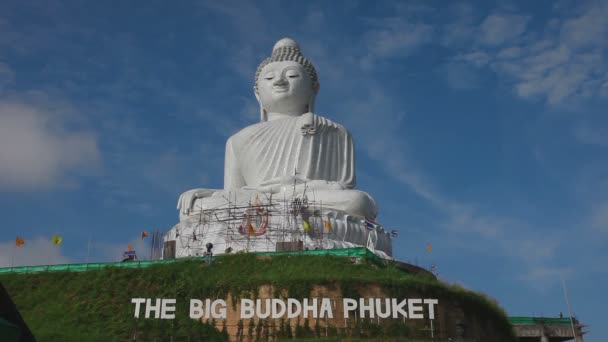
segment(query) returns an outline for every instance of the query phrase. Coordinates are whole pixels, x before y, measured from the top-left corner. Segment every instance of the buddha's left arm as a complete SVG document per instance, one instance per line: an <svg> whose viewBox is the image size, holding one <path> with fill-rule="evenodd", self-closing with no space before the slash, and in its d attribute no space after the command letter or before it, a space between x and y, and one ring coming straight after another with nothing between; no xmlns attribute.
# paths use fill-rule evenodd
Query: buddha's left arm
<svg viewBox="0 0 608 342"><path fill-rule="evenodd" d="M247 185L243 176L240 169L239 161L234 150L233 141L231 137L226 144L225 158L224 177L224 190L236 190L241 188Z"/></svg>

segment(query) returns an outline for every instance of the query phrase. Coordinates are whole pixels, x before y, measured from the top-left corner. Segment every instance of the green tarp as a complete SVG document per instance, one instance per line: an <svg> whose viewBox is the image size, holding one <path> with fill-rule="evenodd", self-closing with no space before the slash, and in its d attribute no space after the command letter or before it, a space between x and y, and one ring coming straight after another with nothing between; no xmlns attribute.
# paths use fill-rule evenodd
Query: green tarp
<svg viewBox="0 0 608 342"><path fill-rule="evenodd" d="M29 273L42 272L65 271L84 271L103 268L111 266L116 267L138 268L145 267L156 264L170 263L187 260L197 260L204 261L207 257L193 257L189 258L185 258L161 260L134 261L128 262L89 263L81 264L66 264L38 266L27 266L0 268L0 274L13 273ZM264 256L283 255L326 255L347 257L364 258L381 264L384 260L376 255L371 251L364 247L354 248L322 250L288 251L280 252L257 252L256 255Z"/></svg>
<svg viewBox="0 0 608 342"><path fill-rule="evenodd" d="M509 317L511 324L516 325L534 325L538 324L553 325L570 325L571 323L569 317L563 318L558 318L536 317L528 317L517 316L513 317Z"/></svg>

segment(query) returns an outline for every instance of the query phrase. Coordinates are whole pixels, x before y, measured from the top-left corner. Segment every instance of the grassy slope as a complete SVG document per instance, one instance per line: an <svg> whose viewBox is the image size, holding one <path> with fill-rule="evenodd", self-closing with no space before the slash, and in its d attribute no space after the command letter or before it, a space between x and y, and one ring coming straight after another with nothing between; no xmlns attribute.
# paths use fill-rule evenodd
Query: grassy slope
<svg viewBox="0 0 608 342"><path fill-rule="evenodd" d="M212 332L210 328L188 318L188 299L193 298L213 298L222 297L229 293L236 296L245 295L262 284L273 284L277 288L287 288L291 297L301 298L308 297L311 286L338 283L345 297L357 297L356 288L369 283L381 284L394 297L407 297L413 293L431 297L457 299L466 308L474 310L481 316L498 321L502 331L509 331L510 327L505 313L495 303L484 296L453 285L445 285L431 278L407 274L391 266L381 267L367 263L354 265L348 258L325 256L276 256L272 258L257 258L253 255L242 254L222 257L215 265L202 268L200 262L190 261L158 265L140 269L126 269L112 268L83 272L59 272L28 274L12 274L0 276L0 280L6 287L35 336L41 341L59 341L127 340L135 328L131 298L177 298L176 319L167 321L159 320L143 320L138 323L138 329L147 331L149 338L172 332L177 335L187 336L193 332L199 336L210 336Z"/></svg>

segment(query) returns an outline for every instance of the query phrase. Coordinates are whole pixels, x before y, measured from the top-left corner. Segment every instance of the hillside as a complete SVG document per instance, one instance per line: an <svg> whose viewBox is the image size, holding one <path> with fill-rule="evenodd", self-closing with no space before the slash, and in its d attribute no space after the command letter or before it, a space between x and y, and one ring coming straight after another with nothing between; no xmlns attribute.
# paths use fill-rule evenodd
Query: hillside
<svg viewBox="0 0 608 342"><path fill-rule="evenodd" d="M277 298L287 290L291 298L307 298L316 285L338 287L344 297L359 297L360 290L372 285L380 286L393 297L407 297L413 293L426 297L445 299L455 302L466 311L493 322L503 336L512 336L511 327L503 310L493 301L482 295L454 285L447 285L427 275L408 274L392 265L381 265L367 261L355 262L349 258L330 256L311 256L299 255L289 256L257 257L253 254L237 254L218 258L210 267L199 260L188 260L142 268L123 268L111 267L83 272L45 272L29 274L1 274L0 279L18 307L23 317L39 341L121 341L130 340L137 328L139 340L145 341L157 339L192 340L224 340L226 336L218 322L218 330L210 324L205 325L188 317L190 298L242 298L257 295L258 287L271 284ZM131 298L177 298L176 318L172 320L134 319ZM245 324L244 330L249 329L250 339L265 340L260 327L249 327ZM314 328L299 330L301 335L315 337ZM289 329L279 334L288 337L298 333ZM396 335L408 334L409 329L392 330Z"/></svg>

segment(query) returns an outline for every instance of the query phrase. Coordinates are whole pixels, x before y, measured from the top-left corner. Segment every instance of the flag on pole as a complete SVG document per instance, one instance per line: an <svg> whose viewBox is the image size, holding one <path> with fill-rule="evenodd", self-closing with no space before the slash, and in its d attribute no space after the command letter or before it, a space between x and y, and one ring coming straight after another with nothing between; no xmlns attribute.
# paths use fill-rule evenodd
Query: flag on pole
<svg viewBox="0 0 608 342"><path fill-rule="evenodd" d="M148 232L145 230L141 232L141 238L142 240L147 237L148 237Z"/></svg>
<svg viewBox="0 0 608 342"><path fill-rule="evenodd" d="M20 237L16 237L15 242L16 247L20 247L24 245L25 245L25 243L24 239Z"/></svg>
<svg viewBox="0 0 608 342"><path fill-rule="evenodd" d="M127 247L127 249L129 252L133 250L133 247L131 243L129 243Z"/></svg>
<svg viewBox="0 0 608 342"><path fill-rule="evenodd" d="M426 252L431 252L432 250L432 246L429 244L427 244L426 250L428 251Z"/></svg>
<svg viewBox="0 0 608 342"><path fill-rule="evenodd" d="M332 232L333 230L333 229L329 220L327 221L325 221L324 224L325 228L329 231Z"/></svg>
<svg viewBox="0 0 608 342"><path fill-rule="evenodd" d="M368 230L372 230L376 228L380 225L373 220L367 217L366 216L364 222L366 226L366 227Z"/></svg>
<svg viewBox="0 0 608 342"><path fill-rule="evenodd" d="M53 245L57 245L61 244L63 240L61 236L53 235L52 238L52 243Z"/></svg>
<svg viewBox="0 0 608 342"><path fill-rule="evenodd" d="M399 232L396 230L391 230L390 234L392 238L393 237L398 237Z"/></svg>
<svg viewBox="0 0 608 342"><path fill-rule="evenodd" d="M306 232L310 232L311 231L311 227L309 223L305 220L303 220L303 227Z"/></svg>

